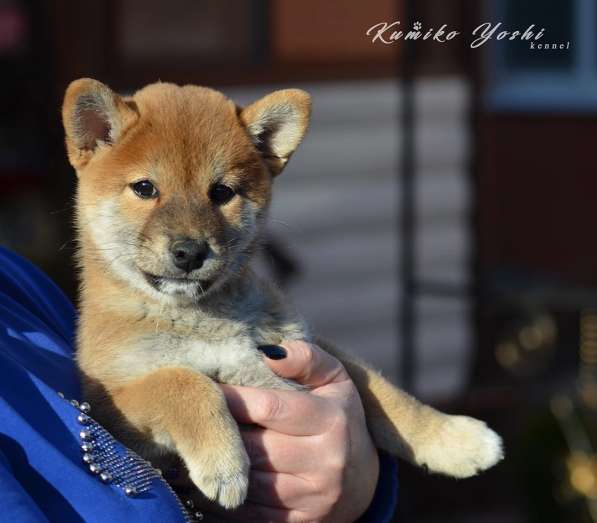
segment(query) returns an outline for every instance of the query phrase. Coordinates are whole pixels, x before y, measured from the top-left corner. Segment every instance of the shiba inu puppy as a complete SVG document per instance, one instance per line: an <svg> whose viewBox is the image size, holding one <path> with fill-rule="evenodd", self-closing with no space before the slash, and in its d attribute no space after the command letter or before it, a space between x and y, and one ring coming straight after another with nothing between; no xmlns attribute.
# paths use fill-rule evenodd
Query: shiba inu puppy
<svg viewBox="0 0 597 523"><path fill-rule="evenodd" d="M82 275L77 360L82 374L86 398L93 403L95 417L126 444L158 467L182 459L191 481L205 496L230 509L243 503L247 490L249 462L237 428L217 383L288 389L300 387L273 374L256 347L288 340L312 340L307 327L272 286L254 276L249 264L264 228L272 185L306 132L310 114L310 95L295 89L277 91L242 109L211 88L158 83L145 87L131 97L120 97L105 85L92 79L79 79L68 86L62 112L69 158L78 175L76 222L78 230L78 260ZM446 415L418 402L360 362L324 345L325 349L340 359L356 384L365 408L369 430L377 447L438 473L464 478L490 467L502 458L501 439L482 422L468 417Z"/></svg>

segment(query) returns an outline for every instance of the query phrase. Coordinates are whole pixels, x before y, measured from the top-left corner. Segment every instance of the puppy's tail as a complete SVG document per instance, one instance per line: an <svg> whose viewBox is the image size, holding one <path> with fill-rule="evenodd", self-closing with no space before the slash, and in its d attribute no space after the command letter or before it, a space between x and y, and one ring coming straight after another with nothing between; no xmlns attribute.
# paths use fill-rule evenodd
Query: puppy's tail
<svg viewBox="0 0 597 523"><path fill-rule="evenodd" d="M464 478L472 476L491 467L503 458L502 442L500 437L483 422L466 416L449 416L421 403L413 397L395 387L379 374L357 359L346 355L318 339L319 345L341 361L357 387L364 406L369 430L376 446L389 453L435 472L458 478Z"/></svg>

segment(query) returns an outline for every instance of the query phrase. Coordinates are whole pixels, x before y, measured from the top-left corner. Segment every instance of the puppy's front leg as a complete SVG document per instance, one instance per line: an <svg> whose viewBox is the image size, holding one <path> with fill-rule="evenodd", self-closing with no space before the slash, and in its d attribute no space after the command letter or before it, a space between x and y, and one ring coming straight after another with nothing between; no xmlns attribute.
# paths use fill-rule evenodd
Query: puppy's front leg
<svg viewBox="0 0 597 523"><path fill-rule="evenodd" d="M220 388L210 379L203 374L183 368L163 368L137 379L112 392L113 401L131 424L144 433L149 433L155 442L177 452L187 466L191 479L207 498L216 501L225 508L233 508L239 506L247 496L249 461L236 424L229 411Z"/></svg>

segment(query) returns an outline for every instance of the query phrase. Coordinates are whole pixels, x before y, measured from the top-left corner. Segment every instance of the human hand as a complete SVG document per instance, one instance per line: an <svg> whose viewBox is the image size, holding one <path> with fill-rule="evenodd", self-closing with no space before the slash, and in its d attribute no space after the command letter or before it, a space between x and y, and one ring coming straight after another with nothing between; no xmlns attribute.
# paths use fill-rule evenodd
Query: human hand
<svg viewBox="0 0 597 523"><path fill-rule="evenodd" d="M268 365L280 376L292 379L310 388L309 392L271 390L225 385L221 385L232 413L239 423L253 426L241 426L241 434L251 460L250 484L247 502L238 510L227 514L231 519L281 523L327 522L340 523L352 522L362 515L371 502L376 486L379 470L378 456L367 430L362 404L355 386L339 361L315 345L294 341L282 344L288 356L277 360L266 358Z"/></svg>

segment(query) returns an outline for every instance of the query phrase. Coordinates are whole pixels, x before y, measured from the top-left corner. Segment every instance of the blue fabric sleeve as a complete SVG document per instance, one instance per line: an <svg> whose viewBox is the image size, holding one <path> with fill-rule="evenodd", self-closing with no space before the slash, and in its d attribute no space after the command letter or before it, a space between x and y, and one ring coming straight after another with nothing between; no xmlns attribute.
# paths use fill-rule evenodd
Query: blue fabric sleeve
<svg viewBox="0 0 597 523"><path fill-rule="evenodd" d="M3 521L12 521L22 523L47 523L48 521L34 501L26 492L19 483L14 476L9 463L4 454L0 450L0 504L2 513L1 517Z"/></svg>
<svg viewBox="0 0 597 523"><path fill-rule="evenodd" d="M92 422L82 423L77 405L63 399L82 401L79 379L73 356L76 313L70 302L52 281L29 262L0 246L0 522L31 523L37 522L84 523L182 522L186 521L183 507L162 479L146 464L140 464L138 469L127 472L127 479L134 480L138 474L152 474L150 489L138 496L129 497L120 486L112 482L102 482L98 476L89 472L88 464L82 460L80 431ZM113 441L115 452L122 456L128 452L121 444Z"/></svg>
<svg viewBox="0 0 597 523"><path fill-rule="evenodd" d="M379 454L379 462L380 466L377 487L372 501L369 507L363 516L359 519L357 523L390 523L393 519L396 510L398 498L398 484L397 463L395 459L388 455L380 451Z"/></svg>
<svg viewBox="0 0 597 523"><path fill-rule="evenodd" d="M28 315L44 323L48 330L62 337L65 342L65 346L73 347L76 315L74 308L68 299L54 282L29 261L12 252L0 247L0 293L22 306Z"/></svg>

